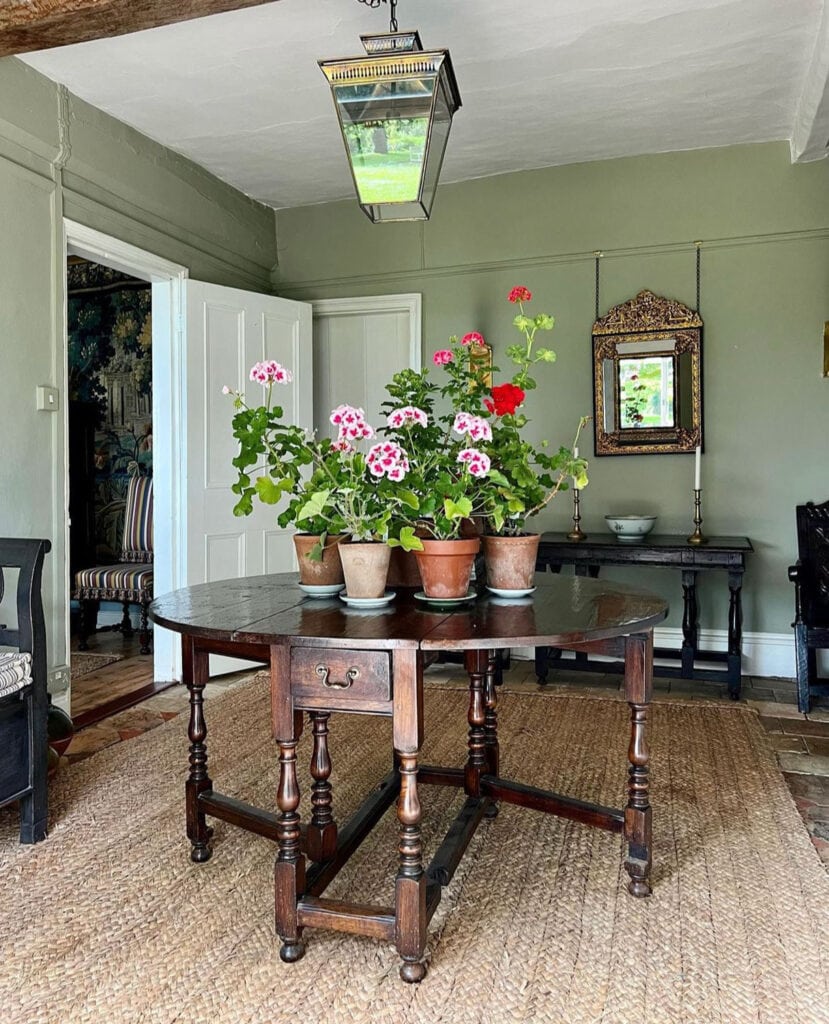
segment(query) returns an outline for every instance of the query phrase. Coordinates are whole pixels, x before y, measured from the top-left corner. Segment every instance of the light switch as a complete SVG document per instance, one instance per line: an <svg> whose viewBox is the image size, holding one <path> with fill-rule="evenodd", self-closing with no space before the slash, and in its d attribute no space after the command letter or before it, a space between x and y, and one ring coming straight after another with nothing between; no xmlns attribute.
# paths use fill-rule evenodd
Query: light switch
<svg viewBox="0 0 829 1024"><path fill-rule="evenodd" d="M36 407L38 411L48 411L53 412L58 411L60 406L58 389L54 387L46 385L39 385L36 389Z"/></svg>

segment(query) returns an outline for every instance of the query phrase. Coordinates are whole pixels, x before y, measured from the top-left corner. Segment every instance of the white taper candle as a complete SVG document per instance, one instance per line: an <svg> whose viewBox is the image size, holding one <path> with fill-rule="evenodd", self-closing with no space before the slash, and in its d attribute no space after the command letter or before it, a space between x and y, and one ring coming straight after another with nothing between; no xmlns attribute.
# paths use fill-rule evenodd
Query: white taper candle
<svg viewBox="0 0 829 1024"><path fill-rule="evenodd" d="M697 446L695 450L695 467L694 490L700 490L701 460L701 446Z"/></svg>

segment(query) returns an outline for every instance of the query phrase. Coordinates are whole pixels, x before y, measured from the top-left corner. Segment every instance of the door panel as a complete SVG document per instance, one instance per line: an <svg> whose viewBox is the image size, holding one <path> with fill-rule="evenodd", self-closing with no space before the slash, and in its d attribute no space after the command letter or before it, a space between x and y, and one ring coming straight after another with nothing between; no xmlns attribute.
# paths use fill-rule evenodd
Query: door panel
<svg viewBox="0 0 829 1024"><path fill-rule="evenodd" d="M187 471L183 506L187 514L186 585L295 569L291 529L282 530L275 524L280 506L265 506L256 501L252 515L238 519L232 512L237 497L230 490L237 476L231 462L238 449L232 436L233 400L221 392L224 385L244 393L250 406L263 402L264 389L248 379L249 369L257 361L274 358L293 371L293 384L278 388L277 399L288 421L310 428L313 422L313 361L310 305L189 280L186 284L186 349L187 353L185 423ZM243 663L225 658L211 658L211 673L239 670Z"/></svg>
<svg viewBox="0 0 829 1024"><path fill-rule="evenodd" d="M376 427L380 425L379 407L387 398L385 385L397 371L407 367L420 369L420 295L393 295L387 296L321 301L314 303L314 394L315 426L321 436L334 436L336 430L328 421L330 410L339 404L346 403L364 408L369 423Z"/></svg>

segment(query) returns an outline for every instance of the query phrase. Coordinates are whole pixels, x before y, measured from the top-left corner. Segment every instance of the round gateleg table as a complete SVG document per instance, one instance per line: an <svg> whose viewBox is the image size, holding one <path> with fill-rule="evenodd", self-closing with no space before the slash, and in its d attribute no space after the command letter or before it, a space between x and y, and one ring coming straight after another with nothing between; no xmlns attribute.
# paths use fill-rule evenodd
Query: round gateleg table
<svg viewBox="0 0 829 1024"><path fill-rule="evenodd" d="M538 576L535 594L515 602L484 594L468 605L449 607L424 604L402 589L390 605L369 611L348 609L338 598L312 599L299 590L293 573L200 584L155 599L149 613L157 624L182 634L183 676L190 693L189 772L185 786L186 830L194 863L208 861L212 851L208 817L218 818L276 841L275 918L282 960L297 961L305 952L304 930L316 925L393 941L402 959L401 978L418 983L427 973L422 961L428 924L479 823L503 801L625 835L630 894L642 898L650 893L651 850L647 718L652 689L653 627L665 619L668 605L661 597L621 584L585 578ZM496 651L511 646L545 646L624 658L624 688L630 708L627 803L623 809L609 808L500 777L497 719ZM210 653L262 662L270 668L272 726L279 752L277 811L254 807L215 791L209 775L203 693L208 678ZM391 717L395 766L341 828L333 819L328 740L330 715L337 711ZM423 662L428 652L463 651L469 686L467 758L462 769L418 764L423 737ZM399 860L393 908L325 899L323 891L395 800L399 825ZM422 865L419 786L431 784L461 788L468 798L428 868ZM302 827L295 757L306 712L314 740L310 771L314 780L311 820Z"/></svg>

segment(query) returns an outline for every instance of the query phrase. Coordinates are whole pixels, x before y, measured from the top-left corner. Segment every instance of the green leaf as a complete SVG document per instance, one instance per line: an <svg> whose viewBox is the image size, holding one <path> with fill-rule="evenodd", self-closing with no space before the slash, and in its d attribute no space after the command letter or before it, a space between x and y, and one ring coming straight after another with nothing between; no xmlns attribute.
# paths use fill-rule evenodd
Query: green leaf
<svg viewBox="0 0 829 1024"><path fill-rule="evenodd" d="M273 505L278 503L286 490L290 490L291 486L290 480L282 480L278 482L274 481L270 476L259 476L255 483L255 490L260 500L265 504Z"/></svg>
<svg viewBox="0 0 829 1024"><path fill-rule="evenodd" d="M509 481L506 476L497 469L491 467L488 476L489 480L497 485L506 487L509 486Z"/></svg>
<svg viewBox="0 0 829 1024"><path fill-rule="evenodd" d="M417 496L413 491L403 488L396 490L396 495L401 502L408 507L416 511L420 509L420 502ZM407 548L406 550L411 550Z"/></svg>
<svg viewBox="0 0 829 1024"><path fill-rule="evenodd" d="M415 536L414 527L408 526L401 527L399 539L393 538L389 538L387 542L390 547L400 547L405 551L423 551L423 545L419 537Z"/></svg>
<svg viewBox="0 0 829 1024"><path fill-rule="evenodd" d="M297 515L297 522L323 515L326 508L328 506L331 492L326 490L313 493Z"/></svg>
<svg viewBox="0 0 829 1024"><path fill-rule="evenodd" d="M465 497L459 498L457 502L448 497L444 499L444 515L450 520L465 518L471 515L473 506L471 500Z"/></svg>
<svg viewBox="0 0 829 1024"><path fill-rule="evenodd" d="M548 330L552 330L555 322L555 318L547 314L541 313L536 315L534 321L534 325L537 329Z"/></svg>
<svg viewBox="0 0 829 1024"><path fill-rule="evenodd" d="M536 360L551 363L556 361L556 354L553 350L545 348L540 348L536 350Z"/></svg>

